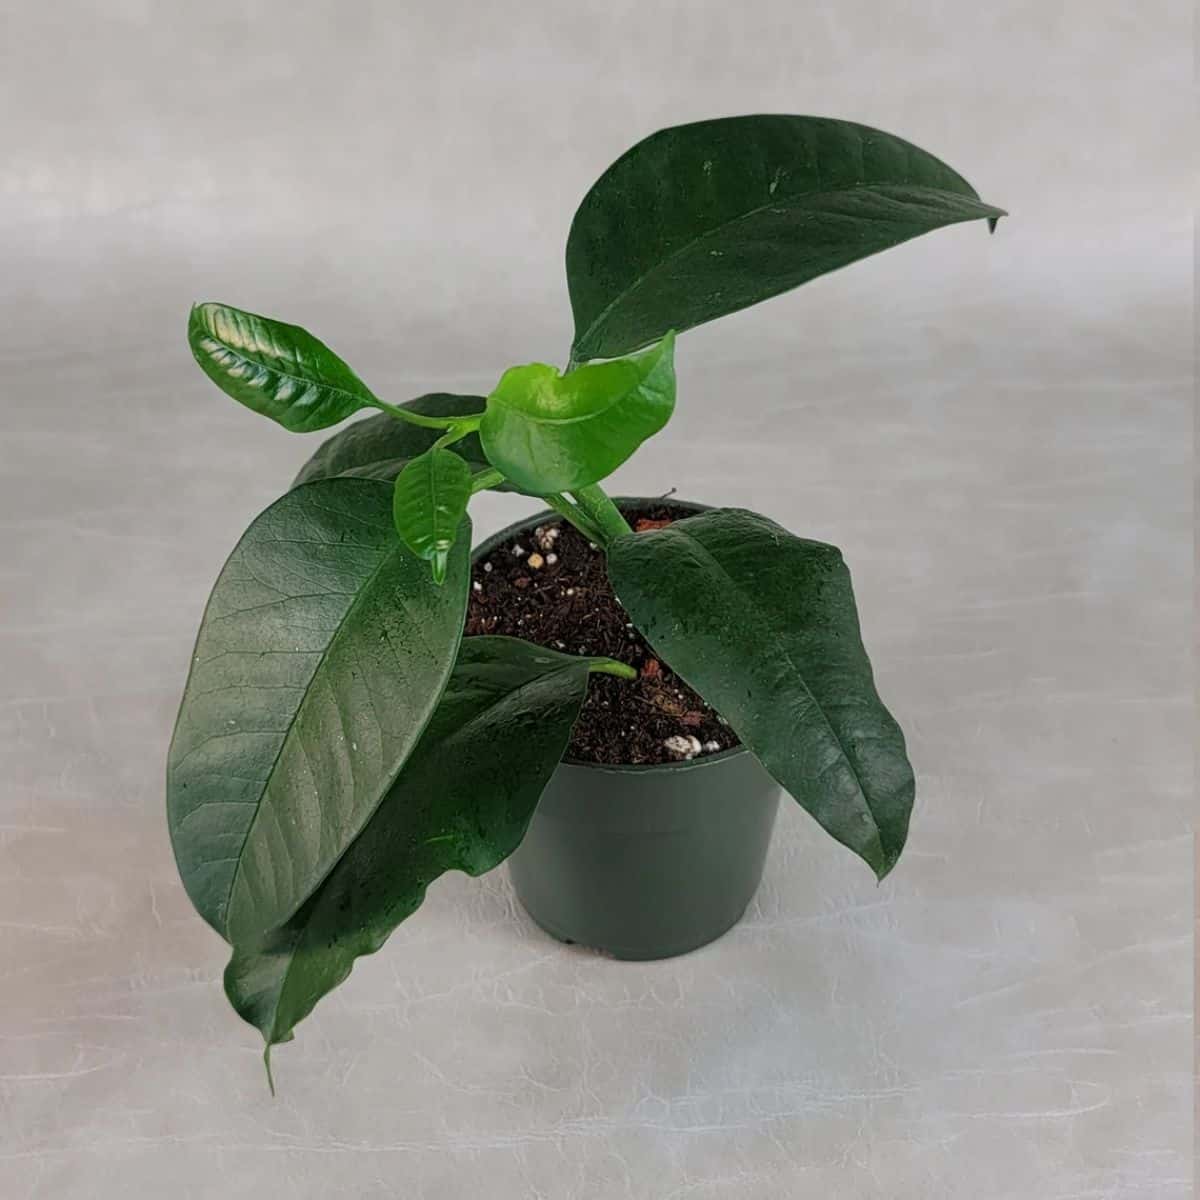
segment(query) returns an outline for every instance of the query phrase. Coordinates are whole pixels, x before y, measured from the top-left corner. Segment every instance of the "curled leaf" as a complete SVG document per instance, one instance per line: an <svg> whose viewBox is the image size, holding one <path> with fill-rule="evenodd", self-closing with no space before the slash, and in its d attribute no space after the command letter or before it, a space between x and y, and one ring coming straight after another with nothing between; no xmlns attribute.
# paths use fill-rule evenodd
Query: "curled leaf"
<svg viewBox="0 0 1200 1200"><path fill-rule="evenodd" d="M550 365L535 363L508 369L490 396L480 429L481 442L489 460L523 491L539 495L574 491L600 481L628 459L642 442L663 428L672 414L675 400L674 335L669 333L658 344L642 354L604 363L584 365L564 375Z"/></svg>

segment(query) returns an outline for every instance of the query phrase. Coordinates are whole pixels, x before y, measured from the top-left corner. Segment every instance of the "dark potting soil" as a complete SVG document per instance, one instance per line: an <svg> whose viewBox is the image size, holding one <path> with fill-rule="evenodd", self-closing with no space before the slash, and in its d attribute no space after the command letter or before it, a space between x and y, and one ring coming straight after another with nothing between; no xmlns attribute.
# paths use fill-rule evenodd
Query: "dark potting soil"
<svg viewBox="0 0 1200 1200"><path fill-rule="evenodd" d="M590 676L588 693L566 753L574 760L611 764L657 764L716 753L739 744L736 735L706 703L661 661L634 627L615 596L606 574L604 554L567 522L556 517L501 544L473 565L472 586L466 629L467 636L489 634L513 636L566 653L610 657L637 668L636 682L598 674ZM689 512L665 501L621 511L636 531L661 527Z"/></svg>

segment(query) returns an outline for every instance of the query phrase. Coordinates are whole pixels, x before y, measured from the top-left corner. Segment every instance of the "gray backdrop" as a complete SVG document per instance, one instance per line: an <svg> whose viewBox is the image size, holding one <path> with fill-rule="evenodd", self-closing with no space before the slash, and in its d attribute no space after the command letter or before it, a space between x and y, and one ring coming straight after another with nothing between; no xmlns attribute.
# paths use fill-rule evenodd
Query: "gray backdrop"
<svg viewBox="0 0 1200 1200"><path fill-rule="evenodd" d="M1176 1200L1190 1193L1190 741L1191 29L1186 3L1014 2L463 3L4 2L0 23L0 1189L6 1197L330 1197L773 1200L779 1197ZM215 298L310 326L394 400L430 390L486 391L510 362L564 358L571 330L560 257L573 207L598 172L634 139L670 122L744 111L810 111L892 129L943 156L1013 215L992 239L977 225L931 235L682 339L677 417L615 480L616 487L752 506L847 552L883 694L908 730L920 800L905 862L881 888L794 805L784 809L761 893L741 926L713 947L664 964L618 964L552 943L515 909L505 876L443 879L420 912L276 1053L277 1100L265 1090L257 1040L221 996L222 944L190 910L172 866L161 801L165 749L202 601L229 547L313 447L226 401L190 363L183 332L190 301ZM478 505L482 533L525 510L520 500L487 496Z"/></svg>

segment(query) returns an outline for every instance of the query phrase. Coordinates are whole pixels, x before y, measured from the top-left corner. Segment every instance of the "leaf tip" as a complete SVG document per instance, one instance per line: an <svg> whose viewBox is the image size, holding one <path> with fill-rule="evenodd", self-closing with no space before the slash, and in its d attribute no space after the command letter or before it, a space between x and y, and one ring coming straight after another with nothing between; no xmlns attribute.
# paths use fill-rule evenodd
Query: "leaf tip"
<svg viewBox="0 0 1200 1200"><path fill-rule="evenodd" d="M870 864L875 873L876 877L877 886L882 884L894 868L899 860L899 852L887 855L882 859L879 865L872 863Z"/></svg>
<svg viewBox="0 0 1200 1200"><path fill-rule="evenodd" d="M674 355L676 336L676 330L672 328L666 331L659 340L643 353L646 358L652 361L657 365L665 362L673 372L674 366Z"/></svg>

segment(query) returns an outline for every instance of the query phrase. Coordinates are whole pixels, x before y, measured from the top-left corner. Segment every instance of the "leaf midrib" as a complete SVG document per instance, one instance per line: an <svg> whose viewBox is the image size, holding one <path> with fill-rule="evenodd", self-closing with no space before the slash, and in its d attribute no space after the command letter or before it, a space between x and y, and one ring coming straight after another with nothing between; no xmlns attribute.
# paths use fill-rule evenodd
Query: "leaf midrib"
<svg viewBox="0 0 1200 1200"><path fill-rule="evenodd" d="M533 414L510 401L497 396L492 397L496 406L519 417L530 424L556 427L583 423L608 414L617 406L627 400L632 393L644 383L649 373L637 379L631 387L623 391L603 405L578 416L564 417L556 417Z"/></svg>
<svg viewBox="0 0 1200 1200"><path fill-rule="evenodd" d="M431 523L432 531L432 541L435 547L445 538L446 534L444 518L438 501L439 489L439 473L441 460L440 453L453 453L447 450L438 451L436 447L431 454L429 474L429 490L432 513Z"/></svg>

